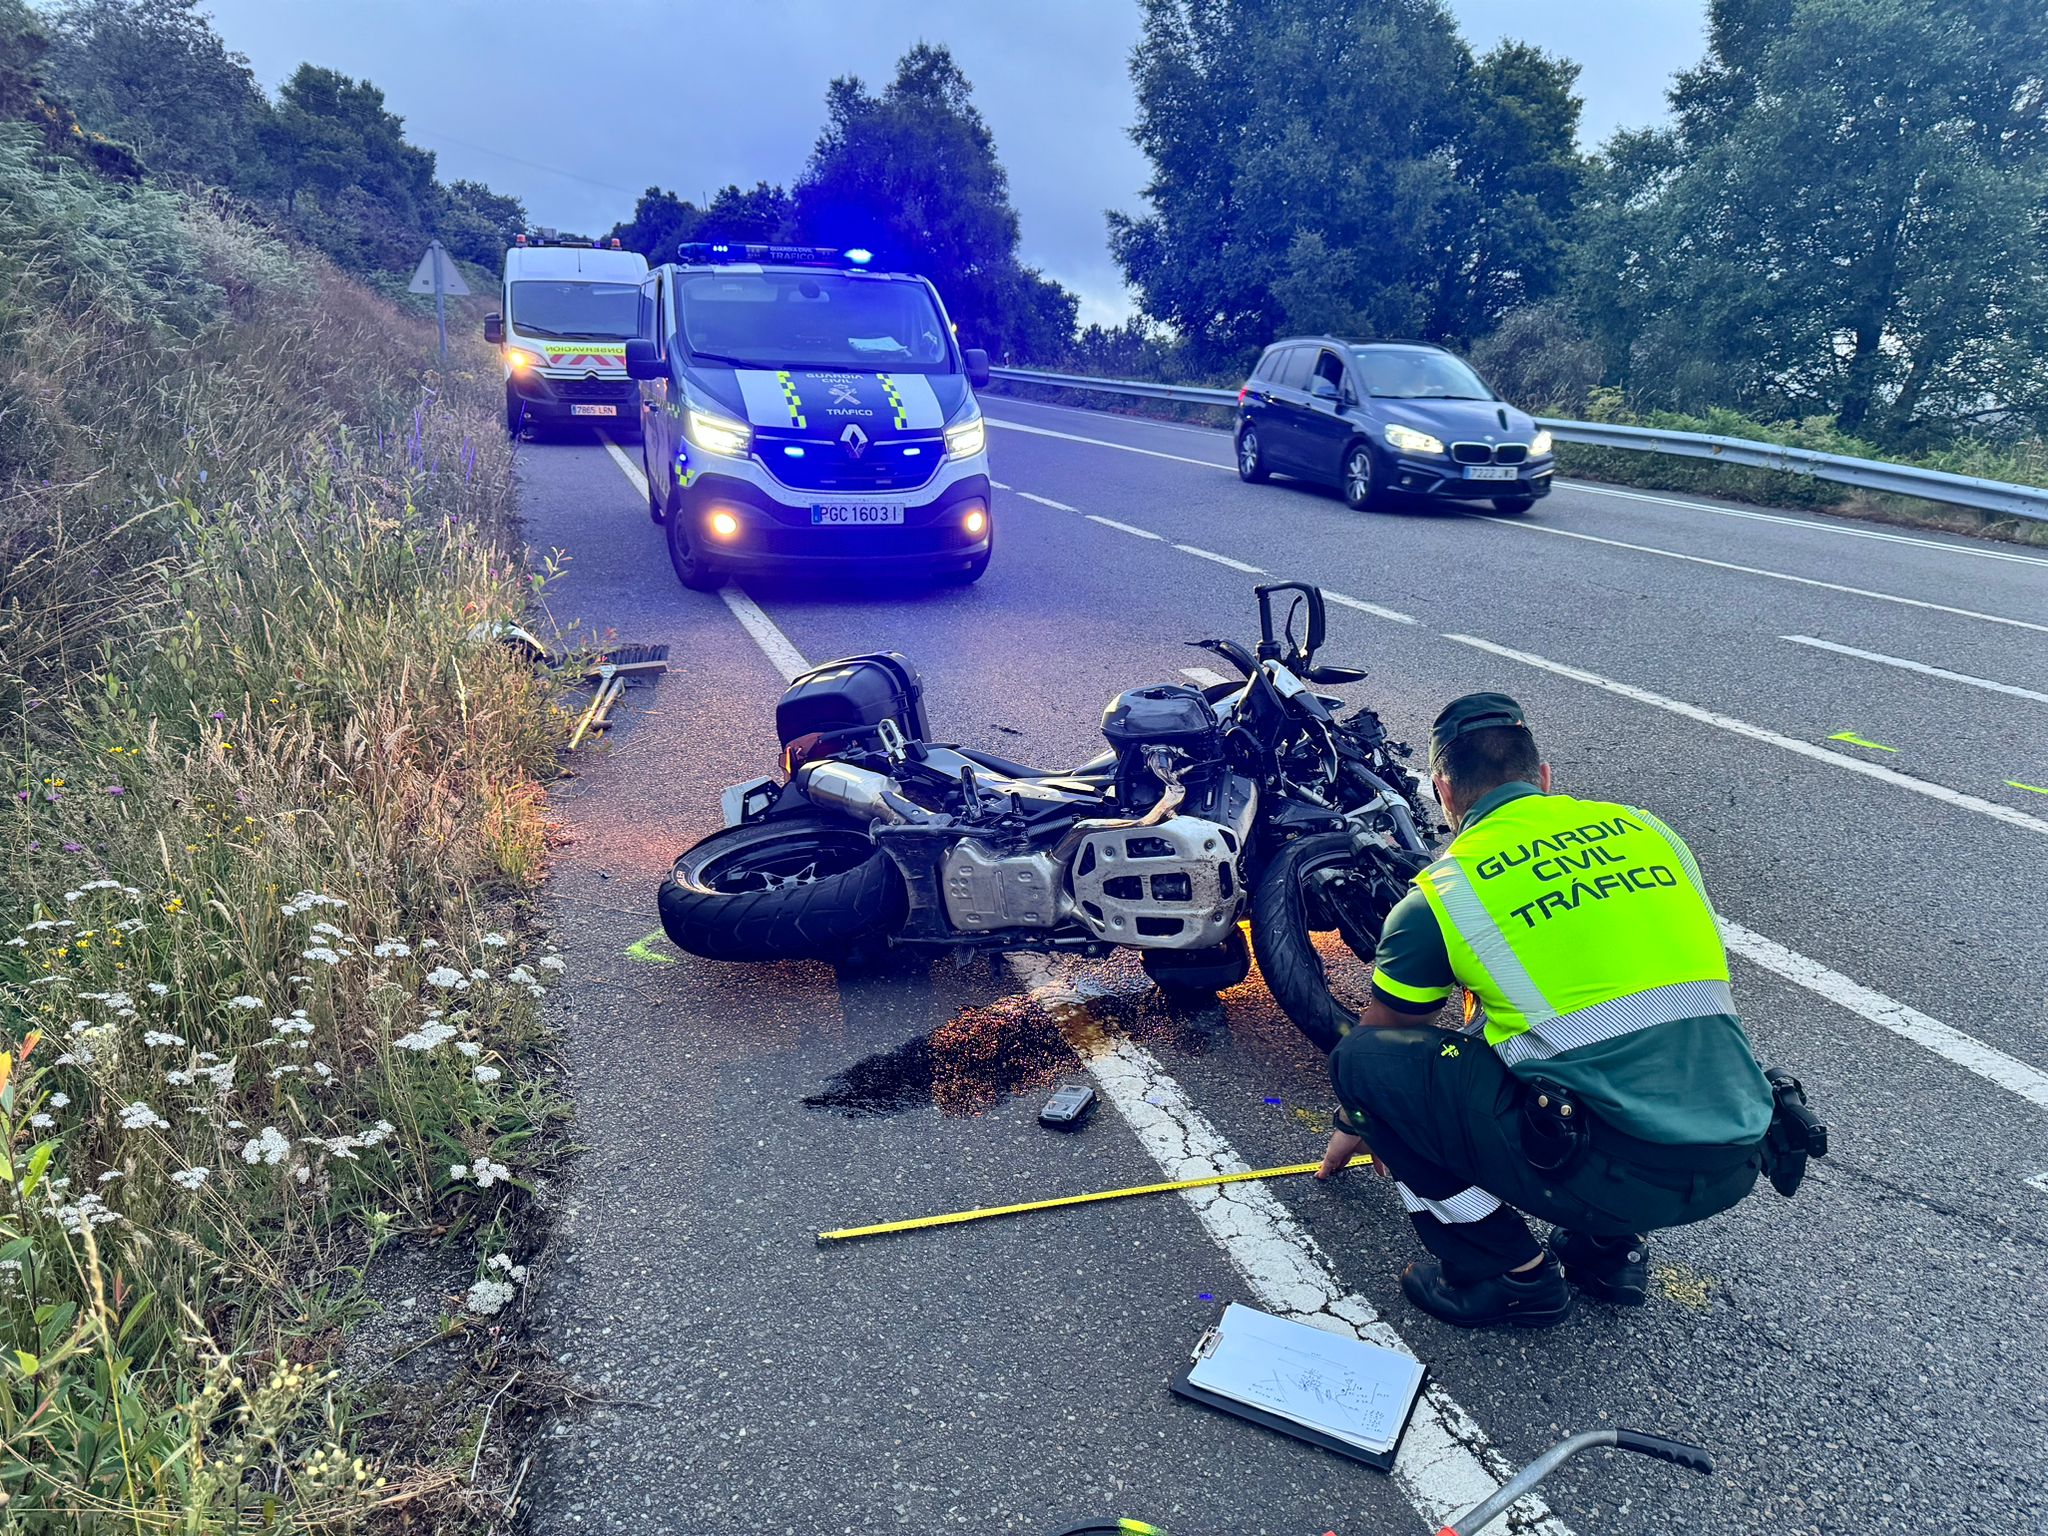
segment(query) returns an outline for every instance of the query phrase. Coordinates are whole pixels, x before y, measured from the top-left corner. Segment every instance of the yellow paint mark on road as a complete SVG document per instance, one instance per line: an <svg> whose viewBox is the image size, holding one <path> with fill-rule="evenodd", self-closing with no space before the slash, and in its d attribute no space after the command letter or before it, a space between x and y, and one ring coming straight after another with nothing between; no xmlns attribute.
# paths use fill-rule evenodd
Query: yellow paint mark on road
<svg viewBox="0 0 2048 1536"><path fill-rule="evenodd" d="M656 929L633 944L624 952L628 958L644 963L661 964L675 963L675 955L660 953L649 947L656 942L665 942L665 933Z"/></svg>
<svg viewBox="0 0 2048 1536"><path fill-rule="evenodd" d="M1710 1306L1709 1296L1713 1282L1710 1277L1699 1274L1683 1263L1658 1266L1652 1277L1659 1295L1691 1310L1704 1311Z"/></svg>
<svg viewBox="0 0 2048 1536"><path fill-rule="evenodd" d="M1845 731L1828 736L1829 740L1840 741L1868 749L1896 754L1898 749L1861 737L1851 732Z"/></svg>
<svg viewBox="0 0 2048 1536"><path fill-rule="evenodd" d="M2048 795L2048 788L2016 781L2007 780L2006 785L2010 787L2042 795Z"/></svg>

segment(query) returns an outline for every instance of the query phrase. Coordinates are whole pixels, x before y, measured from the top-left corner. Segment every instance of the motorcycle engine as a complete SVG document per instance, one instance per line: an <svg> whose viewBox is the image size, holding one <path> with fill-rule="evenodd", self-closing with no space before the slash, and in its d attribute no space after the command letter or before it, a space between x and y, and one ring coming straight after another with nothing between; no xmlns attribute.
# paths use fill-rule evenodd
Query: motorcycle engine
<svg viewBox="0 0 2048 1536"><path fill-rule="evenodd" d="M1136 819L1156 805L1168 788L1153 768L1163 751L1185 794L1179 812L1151 826L1126 826L1089 832L1073 855L1071 878L1075 916L1099 938L1122 945L1166 949L1199 949L1225 942L1247 900L1238 860L1253 824L1257 803L1257 783L1229 771L1218 717L1199 690L1179 684L1128 691L1112 699L1104 714L1103 733L1118 756L1117 800L1126 815Z"/></svg>

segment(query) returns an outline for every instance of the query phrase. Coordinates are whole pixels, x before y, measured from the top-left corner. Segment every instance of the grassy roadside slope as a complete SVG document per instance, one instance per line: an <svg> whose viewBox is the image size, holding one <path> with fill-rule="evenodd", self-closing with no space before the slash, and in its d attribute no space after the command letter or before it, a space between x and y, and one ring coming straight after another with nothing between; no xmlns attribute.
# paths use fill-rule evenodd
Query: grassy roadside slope
<svg viewBox="0 0 2048 1536"><path fill-rule="evenodd" d="M0 776L0 1166L0 1527L28 1532L333 1530L399 1516L414 1530L481 1521L485 1501L467 1483L478 1426L458 1414L437 1447L394 1444L389 1396L334 1369L377 1246L425 1234L462 1248L470 1287L424 1298L417 1331L489 1341L525 1275L507 1234L554 1108L533 1071L537 1000L555 966L517 927L518 893L540 876L542 794L556 727L545 684L476 626L523 613L533 593L510 525L511 475L489 355L466 343L445 376L432 369L433 330L217 201L98 180L0 127L0 717L8 731Z"/></svg>

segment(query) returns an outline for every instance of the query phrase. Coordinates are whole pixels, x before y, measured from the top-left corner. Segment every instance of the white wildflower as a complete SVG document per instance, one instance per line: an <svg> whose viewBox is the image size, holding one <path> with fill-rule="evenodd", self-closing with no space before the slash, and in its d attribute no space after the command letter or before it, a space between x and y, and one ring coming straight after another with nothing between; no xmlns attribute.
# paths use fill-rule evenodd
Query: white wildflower
<svg viewBox="0 0 2048 1536"><path fill-rule="evenodd" d="M227 1007L248 1011L261 1010L265 1005L262 998L247 994L240 994L228 1000Z"/></svg>
<svg viewBox="0 0 2048 1536"><path fill-rule="evenodd" d="M418 947L422 951L440 948L440 942L430 937L422 939Z"/></svg>
<svg viewBox="0 0 2048 1536"><path fill-rule="evenodd" d="M143 1035L143 1045L151 1047L173 1047L184 1046L187 1042L181 1037L161 1030L150 1030Z"/></svg>
<svg viewBox="0 0 2048 1536"><path fill-rule="evenodd" d="M17 935L5 941L7 947L26 948L28 941L24 936Z"/></svg>
<svg viewBox="0 0 2048 1536"><path fill-rule="evenodd" d="M343 957L330 947L324 946L315 946L302 953L302 958L334 966L339 964Z"/></svg>
<svg viewBox="0 0 2048 1536"><path fill-rule="evenodd" d="M474 1059L480 1056L483 1048L479 1043L471 1041L462 1041L457 1044L457 1050L466 1057Z"/></svg>
<svg viewBox="0 0 2048 1536"><path fill-rule="evenodd" d="M309 1165L299 1164L291 1170L293 1178L302 1184L309 1181L312 1171Z"/></svg>
<svg viewBox="0 0 2048 1536"><path fill-rule="evenodd" d="M334 1077L333 1069L323 1062L315 1060L311 1065L312 1071L324 1082Z"/></svg>
<svg viewBox="0 0 2048 1536"><path fill-rule="evenodd" d="M493 1066L483 1065L475 1068L472 1074L474 1081L480 1084L488 1084L498 1081L502 1075L501 1069Z"/></svg>
<svg viewBox="0 0 2048 1536"><path fill-rule="evenodd" d="M464 981L462 974L449 966L438 966L424 978L428 985L444 990L455 987Z"/></svg>
<svg viewBox="0 0 2048 1536"><path fill-rule="evenodd" d="M210 1169L195 1166L180 1170L170 1175L172 1182L189 1191L196 1191L206 1182L210 1175Z"/></svg>
<svg viewBox="0 0 2048 1536"><path fill-rule="evenodd" d="M488 979L491 973L485 968L479 967L471 970L469 974L471 979Z"/></svg>
<svg viewBox="0 0 2048 1536"><path fill-rule="evenodd" d="M59 1091L51 1094L47 1102L51 1108L62 1108L68 1106L71 1101L67 1093Z"/></svg>
<svg viewBox="0 0 2048 1536"><path fill-rule="evenodd" d="M509 944L509 939L504 934L493 932L482 935L480 941L484 946L492 948L503 948Z"/></svg>
<svg viewBox="0 0 2048 1536"><path fill-rule="evenodd" d="M377 943L371 952L375 958L408 958L412 953L411 947L401 940L388 940Z"/></svg>
<svg viewBox="0 0 2048 1536"><path fill-rule="evenodd" d="M467 1305L472 1312L483 1316L496 1315L515 1295L515 1287L507 1282L490 1279L478 1279L469 1289L467 1296Z"/></svg>
<svg viewBox="0 0 2048 1536"><path fill-rule="evenodd" d="M273 1126L266 1126L260 1133L245 1144L241 1152L244 1161L253 1165L259 1162L274 1166L283 1162L290 1152L290 1142L282 1132Z"/></svg>
<svg viewBox="0 0 2048 1536"><path fill-rule="evenodd" d="M520 965L507 973L504 979L508 982L526 986L532 986L538 984L538 979L525 965Z"/></svg>
<svg viewBox="0 0 2048 1536"><path fill-rule="evenodd" d="M314 935L324 935L343 942L345 944L350 936L343 930L330 922L321 921L313 924L308 932Z"/></svg>
<svg viewBox="0 0 2048 1536"><path fill-rule="evenodd" d="M377 1145L395 1134L396 1127L387 1121L380 1120L371 1128L358 1134L356 1141L359 1146L368 1147Z"/></svg>
<svg viewBox="0 0 2048 1536"><path fill-rule="evenodd" d="M103 1185L122 1178L126 1175L122 1171L110 1169L102 1172L97 1177L96 1182Z"/></svg>
<svg viewBox="0 0 2048 1536"><path fill-rule="evenodd" d="M443 1022L434 1021L423 1024L416 1030L394 1040L394 1045L399 1048L420 1053L431 1051L455 1036L457 1031L454 1027Z"/></svg>
<svg viewBox="0 0 2048 1536"><path fill-rule="evenodd" d="M120 1111L120 1124L126 1130L169 1129L169 1122L160 1117L153 1108L145 1102L135 1100Z"/></svg>
<svg viewBox="0 0 2048 1536"><path fill-rule="evenodd" d="M39 1112L30 1117L29 1122L30 1128L43 1129L52 1128L55 1124L54 1118L47 1113Z"/></svg>
<svg viewBox="0 0 2048 1536"><path fill-rule="evenodd" d="M450 1176L459 1183L473 1178L479 1188L490 1188L495 1182L511 1179L511 1170L505 1165L496 1162L486 1156L479 1159L474 1165L456 1164L450 1167Z"/></svg>
<svg viewBox="0 0 2048 1536"><path fill-rule="evenodd" d="M169 995L171 988L166 984L152 981L145 984L147 988L153 995L161 998Z"/></svg>

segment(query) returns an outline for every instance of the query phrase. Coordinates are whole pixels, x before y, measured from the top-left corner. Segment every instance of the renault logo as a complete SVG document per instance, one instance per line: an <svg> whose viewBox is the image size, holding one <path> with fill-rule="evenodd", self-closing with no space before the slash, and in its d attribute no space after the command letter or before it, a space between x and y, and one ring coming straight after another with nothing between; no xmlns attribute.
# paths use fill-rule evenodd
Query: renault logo
<svg viewBox="0 0 2048 1536"><path fill-rule="evenodd" d="M857 423L849 423L840 435L841 444L850 457L857 460L861 458L869 442L868 436Z"/></svg>

